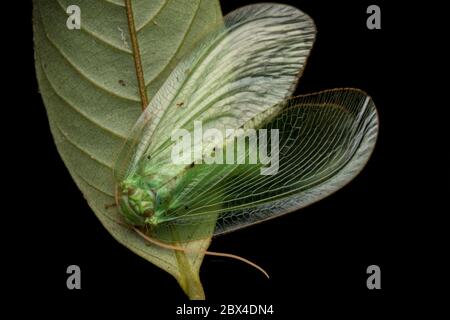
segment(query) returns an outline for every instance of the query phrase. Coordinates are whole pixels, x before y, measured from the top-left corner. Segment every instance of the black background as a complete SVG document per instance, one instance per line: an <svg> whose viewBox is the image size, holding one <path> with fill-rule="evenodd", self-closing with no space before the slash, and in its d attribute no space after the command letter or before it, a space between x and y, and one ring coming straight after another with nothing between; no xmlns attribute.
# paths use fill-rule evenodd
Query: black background
<svg viewBox="0 0 450 320"><path fill-rule="evenodd" d="M425 215L432 211L432 199L420 191L426 174L415 174L423 163L421 156L433 147L416 129L415 121L427 115L419 101L420 82L427 79L418 75L425 66L420 45L411 50L411 40L421 39L426 31L415 23L417 16L401 1L358 1L284 0L309 14L315 21L318 31L316 43L298 87L297 94L338 87L356 87L368 92L373 98L379 111L380 133L375 152L363 172L347 186L333 195L311 206L286 216L214 239L210 250L233 253L248 258L265 268L271 276L270 281L246 265L229 259L206 257L200 272L208 304L274 304L275 318L291 319L312 306L315 313L330 312L335 314L355 312L363 318L375 312L385 313L386 307L398 305L401 297L415 292L424 278L410 275L412 270L416 270L420 259L416 254L423 246L421 239L428 226L412 227L418 218L412 213L419 212ZM23 2L20 9L24 23L15 25L14 55L20 59L11 82L20 88L20 98L8 106L16 111L20 124L13 139L9 139L18 167L6 169L17 185L6 184L13 194L13 215L5 213L13 221L7 229L15 234L8 239L15 257L4 262L15 272L7 275L19 297L28 301L42 301L41 308L63 305L79 310L93 304L105 309L144 310L149 316L159 313L164 319L174 317L175 307L189 302L174 279L116 242L100 224L72 180L57 152L50 133L45 110L35 81L31 20L31 2ZM66 287L66 267L72 264L80 265L82 272L82 290L69 291ZM372 4L380 5L382 12L382 30L366 29L366 8ZM366 286L366 268L373 263L381 267L381 290L368 290ZM236 8L257 1L237 0L221 0L224 14Z"/></svg>

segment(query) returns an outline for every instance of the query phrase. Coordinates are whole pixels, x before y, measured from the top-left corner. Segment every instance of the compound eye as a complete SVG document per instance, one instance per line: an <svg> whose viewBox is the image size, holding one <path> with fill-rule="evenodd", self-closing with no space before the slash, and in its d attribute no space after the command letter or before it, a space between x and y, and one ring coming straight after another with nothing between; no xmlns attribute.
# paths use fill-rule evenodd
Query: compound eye
<svg viewBox="0 0 450 320"><path fill-rule="evenodd" d="M148 209L144 211L144 216L149 218L153 216L154 215L154 211L150 209Z"/></svg>

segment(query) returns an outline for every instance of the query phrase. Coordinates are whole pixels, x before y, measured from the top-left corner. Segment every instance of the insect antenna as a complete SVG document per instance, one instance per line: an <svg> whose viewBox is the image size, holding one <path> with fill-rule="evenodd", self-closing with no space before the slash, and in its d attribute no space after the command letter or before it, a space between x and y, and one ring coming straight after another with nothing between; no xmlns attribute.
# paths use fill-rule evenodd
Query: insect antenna
<svg viewBox="0 0 450 320"><path fill-rule="evenodd" d="M267 272L262 268L256 264L242 257L235 255L227 253L214 252L210 251L202 250L190 250L182 247L169 244L160 241L150 237L145 234L140 230L134 226L134 231L145 240L153 244L166 249L184 252L187 253L192 252L190 253L197 252L202 252L206 255L224 257L233 259L238 260L247 264L255 268L264 274L268 278L270 278Z"/></svg>

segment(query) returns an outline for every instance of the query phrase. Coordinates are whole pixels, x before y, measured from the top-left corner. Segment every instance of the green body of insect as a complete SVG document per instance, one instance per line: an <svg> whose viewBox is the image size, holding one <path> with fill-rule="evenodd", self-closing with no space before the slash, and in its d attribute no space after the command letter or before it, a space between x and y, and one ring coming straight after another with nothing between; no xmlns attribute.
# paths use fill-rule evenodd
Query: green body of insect
<svg viewBox="0 0 450 320"><path fill-rule="evenodd" d="M118 185L118 200L121 211L128 222L137 226L145 226L154 227L164 222L172 220L174 218L169 218L165 215L169 210L175 208L170 206L176 188L176 184L189 168L188 166L180 166L168 165L168 168L159 168L161 172L165 170L166 174L154 173L141 174L146 170L140 170L127 178ZM146 167L144 162L142 165Z"/></svg>

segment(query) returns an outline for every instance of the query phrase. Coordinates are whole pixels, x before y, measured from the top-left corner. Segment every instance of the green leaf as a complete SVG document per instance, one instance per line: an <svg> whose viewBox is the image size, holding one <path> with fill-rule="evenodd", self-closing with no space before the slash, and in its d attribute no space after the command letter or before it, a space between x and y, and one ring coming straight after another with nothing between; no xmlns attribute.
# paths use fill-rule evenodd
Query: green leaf
<svg viewBox="0 0 450 320"><path fill-rule="evenodd" d="M114 192L115 184L112 169L117 154L146 104L145 98L151 99L180 59L201 38L216 25L223 23L218 0L131 0L79 0L75 2L66 0L34 0L34 28L36 69L40 89L48 114L51 130L58 150L74 180L100 221L117 240L137 254L174 276L187 295L193 299L204 299L204 294L199 278L199 270L203 257L203 253L188 253L176 252L148 245L134 232L124 226L116 208L106 208L114 202ZM69 30L66 26L67 17L66 8L74 3L81 8L81 30ZM210 238L188 243L189 251L203 252L209 246ZM136 62L140 62L143 72L137 72ZM139 53L134 49L133 38L134 34ZM134 22L129 29L130 16Z"/></svg>

